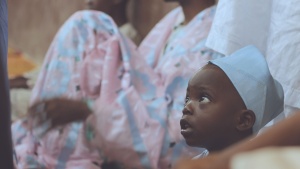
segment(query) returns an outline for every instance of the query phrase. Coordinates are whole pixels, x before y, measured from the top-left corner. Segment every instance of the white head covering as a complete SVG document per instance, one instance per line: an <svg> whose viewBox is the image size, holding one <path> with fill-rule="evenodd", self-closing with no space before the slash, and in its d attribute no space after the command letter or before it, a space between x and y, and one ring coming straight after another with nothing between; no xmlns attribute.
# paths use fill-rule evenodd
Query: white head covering
<svg viewBox="0 0 300 169"><path fill-rule="evenodd" d="M270 121L283 111L284 100L284 96L283 91L281 84L274 79L270 73L267 63L264 57L256 47L252 46L248 46L241 49L229 56L211 61L209 62L215 65L222 69L231 81L243 100L247 108L248 109L253 111L256 116L256 120L253 128L253 132L256 133L264 126Z"/></svg>
<svg viewBox="0 0 300 169"><path fill-rule="evenodd" d="M206 43L207 47L225 55L229 55L238 50L248 45L253 45L258 48L268 61L270 71L275 79L279 81L283 87L285 95L285 105L289 108L285 110L286 116L288 116L296 109L300 109L300 65L299 67L300 59L299 55L300 51L300 23L300 0L291 0L287 1L281 0L219 0L213 23L208 37Z"/></svg>

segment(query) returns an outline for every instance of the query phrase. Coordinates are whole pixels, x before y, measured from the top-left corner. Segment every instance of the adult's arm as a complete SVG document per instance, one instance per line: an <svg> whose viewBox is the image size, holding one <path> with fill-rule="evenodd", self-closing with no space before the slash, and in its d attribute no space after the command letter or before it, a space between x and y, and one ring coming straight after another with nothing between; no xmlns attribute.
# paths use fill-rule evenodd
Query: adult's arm
<svg viewBox="0 0 300 169"><path fill-rule="evenodd" d="M0 151L0 168L7 169L13 169L13 164L12 147L11 136L10 123L11 125L10 118L10 106L9 91L9 87L7 73L7 17L7 1L5 0L0 0L0 96Z"/></svg>
<svg viewBox="0 0 300 169"><path fill-rule="evenodd" d="M300 112L297 112L295 115L288 118L270 128L260 135L256 137L251 139L251 141L248 139L232 146L225 150L219 153L211 155L211 157L206 158L198 160L185 161L180 163L177 167L177 169L229 169L230 162L233 156L239 153L253 150L265 147L269 147L296 146L300 146Z"/></svg>

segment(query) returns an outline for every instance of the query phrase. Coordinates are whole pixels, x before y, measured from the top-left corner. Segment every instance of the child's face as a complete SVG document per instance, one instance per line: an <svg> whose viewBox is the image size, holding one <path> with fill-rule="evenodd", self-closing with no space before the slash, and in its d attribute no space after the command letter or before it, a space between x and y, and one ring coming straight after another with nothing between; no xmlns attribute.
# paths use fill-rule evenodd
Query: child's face
<svg viewBox="0 0 300 169"><path fill-rule="evenodd" d="M182 118L180 122L181 128L181 133L184 137L188 145L193 146L204 147L211 151L214 150L220 150L233 143L237 136L236 124L237 112L246 109L243 101L235 88L227 76L221 69L214 65L208 64L200 71L195 74L189 82L185 101L185 105Z"/></svg>

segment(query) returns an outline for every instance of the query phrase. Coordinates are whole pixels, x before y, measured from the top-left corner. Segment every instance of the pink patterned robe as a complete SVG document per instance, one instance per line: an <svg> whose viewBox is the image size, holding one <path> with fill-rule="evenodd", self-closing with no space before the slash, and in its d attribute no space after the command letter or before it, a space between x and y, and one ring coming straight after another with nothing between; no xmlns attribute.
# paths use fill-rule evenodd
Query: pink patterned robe
<svg viewBox="0 0 300 169"><path fill-rule="evenodd" d="M112 19L101 12L89 11L81 11L74 14L62 27L57 34L47 53L42 71L33 92L32 102L48 98L59 97L75 98L86 101L90 105L94 112L85 122L72 123L50 131L43 138L38 138L27 129L27 120L22 120L14 123L12 127L19 168L76 169L99 169L104 161L113 161L130 168L170 168L172 163L182 156L191 157L201 153L202 149L188 147L181 135L179 121L181 117L187 83L192 74L211 59L220 56L205 48L204 44L212 23L215 7L212 7L201 12L168 43L170 50L163 52L178 17L182 12L180 7L171 12L161 21L154 28L138 48L120 33Z"/></svg>

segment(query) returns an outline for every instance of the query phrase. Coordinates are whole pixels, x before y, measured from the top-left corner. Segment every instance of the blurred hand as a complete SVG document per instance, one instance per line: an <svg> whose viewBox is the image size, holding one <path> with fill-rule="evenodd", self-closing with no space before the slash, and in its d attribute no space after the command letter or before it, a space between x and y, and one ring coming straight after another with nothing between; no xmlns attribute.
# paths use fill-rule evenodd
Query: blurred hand
<svg viewBox="0 0 300 169"><path fill-rule="evenodd" d="M77 121L82 121L86 119L92 112L91 111L88 107L87 104L81 101L61 98L55 98L48 100L39 102L30 107L28 112L29 118L33 120L32 127L33 128L40 126L42 123L49 122L51 123L49 130L55 127L68 124L69 123Z"/></svg>

